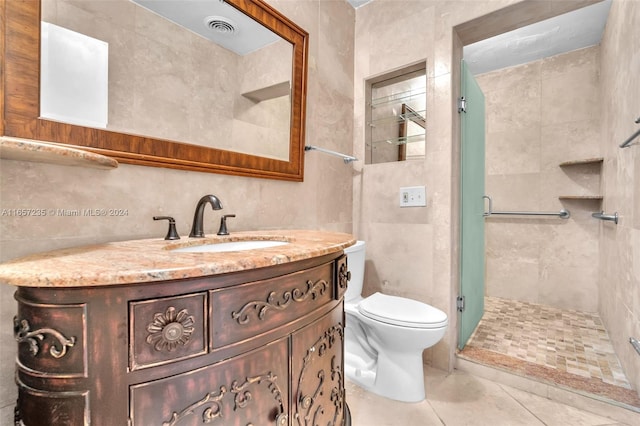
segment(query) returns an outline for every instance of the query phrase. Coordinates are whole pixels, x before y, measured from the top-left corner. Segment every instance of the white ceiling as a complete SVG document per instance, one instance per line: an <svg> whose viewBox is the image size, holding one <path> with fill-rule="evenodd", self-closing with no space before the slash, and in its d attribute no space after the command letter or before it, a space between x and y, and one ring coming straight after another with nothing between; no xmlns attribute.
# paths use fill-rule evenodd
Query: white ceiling
<svg viewBox="0 0 640 426"><path fill-rule="evenodd" d="M606 0L599 3L561 15L509 32L465 46L463 56L470 70L474 75L526 63L567 52L599 44L601 40L611 4L611 0Z"/></svg>
<svg viewBox="0 0 640 426"><path fill-rule="evenodd" d="M222 1L214 0L205 1L199 0L131 0L141 6L171 21L240 55L245 55L281 39L279 36L235 8Z"/></svg>
<svg viewBox="0 0 640 426"><path fill-rule="evenodd" d="M346 0L355 8L370 2L372 0Z"/></svg>
<svg viewBox="0 0 640 426"><path fill-rule="evenodd" d="M464 58L473 74L479 74L503 68L521 64L590 46L599 44L603 33L611 4L611 0L605 0L599 3L543 21L469 45L464 47ZM347 0L351 5L356 8L374 0Z"/></svg>

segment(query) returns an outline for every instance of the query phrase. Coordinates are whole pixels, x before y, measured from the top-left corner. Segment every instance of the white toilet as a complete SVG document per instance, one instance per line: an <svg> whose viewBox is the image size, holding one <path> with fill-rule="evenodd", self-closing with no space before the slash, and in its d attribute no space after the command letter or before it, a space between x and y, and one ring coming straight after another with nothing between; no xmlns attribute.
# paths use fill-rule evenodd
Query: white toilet
<svg viewBox="0 0 640 426"><path fill-rule="evenodd" d="M434 345L444 336L448 323L447 315L442 311L424 303L409 299L376 293L366 298L361 297L364 276L365 256L365 241L357 241L356 245L346 248L345 252L351 276L345 296L345 373L347 378L370 392L392 399L407 402L418 402L424 399L425 395L422 354L423 350Z"/></svg>

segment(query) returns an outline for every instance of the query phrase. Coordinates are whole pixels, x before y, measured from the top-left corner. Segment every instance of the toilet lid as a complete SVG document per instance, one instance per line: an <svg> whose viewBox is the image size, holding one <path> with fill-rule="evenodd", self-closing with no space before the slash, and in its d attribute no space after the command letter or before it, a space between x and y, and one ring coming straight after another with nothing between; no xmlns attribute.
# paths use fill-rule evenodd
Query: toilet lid
<svg viewBox="0 0 640 426"><path fill-rule="evenodd" d="M375 293L362 301L358 306L360 313L365 316L375 320L394 325L418 328L439 328L447 325L448 321L446 313L425 303L405 298Z"/></svg>

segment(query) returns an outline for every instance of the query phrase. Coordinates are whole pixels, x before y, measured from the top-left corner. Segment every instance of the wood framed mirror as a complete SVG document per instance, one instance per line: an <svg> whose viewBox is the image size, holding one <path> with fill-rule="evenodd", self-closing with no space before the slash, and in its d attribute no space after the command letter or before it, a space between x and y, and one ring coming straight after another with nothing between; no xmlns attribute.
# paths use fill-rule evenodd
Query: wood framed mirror
<svg viewBox="0 0 640 426"><path fill-rule="evenodd" d="M120 131L67 123L43 117L41 113L41 0L0 0L0 11L3 15L2 28L5 37L2 82L4 95L0 102L0 106L4 119L0 129L2 135L69 145L112 157L123 163L186 170L296 181L303 181L307 73L308 33L270 6L261 0L223 0L228 4L286 41L291 44L292 50L289 99L290 105L288 145L288 159L246 153L195 144L174 138L159 137L128 131ZM203 125L211 124L207 118L207 108L200 108L203 118ZM248 133L248 139L257 134ZM278 87L274 89L282 91L281 83ZM216 114L212 111L210 117Z"/></svg>

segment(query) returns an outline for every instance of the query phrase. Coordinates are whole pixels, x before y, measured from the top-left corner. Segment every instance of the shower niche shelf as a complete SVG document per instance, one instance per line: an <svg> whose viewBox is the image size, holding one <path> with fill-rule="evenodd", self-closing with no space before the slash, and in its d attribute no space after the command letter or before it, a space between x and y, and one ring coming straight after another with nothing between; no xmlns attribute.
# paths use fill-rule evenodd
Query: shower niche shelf
<svg viewBox="0 0 640 426"><path fill-rule="evenodd" d="M557 198L567 200L600 200L604 199L602 195L561 195Z"/></svg>
<svg viewBox="0 0 640 426"><path fill-rule="evenodd" d="M588 179L590 174L598 178L598 189L593 188L595 194L581 195L561 195L557 198L561 200L580 200L595 201L599 202L603 200L603 196L597 193L599 190L599 180L601 173L601 166L603 162L603 157L594 157L585 159L566 161L559 164L560 167L564 169L567 174L572 174L577 178ZM596 186L595 182L589 182L590 186ZM597 167L597 173L595 170Z"/></svg>
<svg viewBox="0 0 640 426"><path fill-rule="evenodd" d="M291 91L291 83L288 81L286 81L266 87L243 93L241 95L256 102L260 102L278 98L289 95Z"/></svg>
<svg viewBox="0 0 640 426"><path fill-rule="evenodd" d="M604 161L602 157L595 157L597 158L593 158L578 160L566 161L559 164L560 167L575 166L581 165L600 164Z"/></svg>

